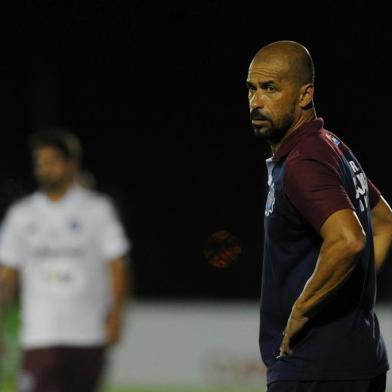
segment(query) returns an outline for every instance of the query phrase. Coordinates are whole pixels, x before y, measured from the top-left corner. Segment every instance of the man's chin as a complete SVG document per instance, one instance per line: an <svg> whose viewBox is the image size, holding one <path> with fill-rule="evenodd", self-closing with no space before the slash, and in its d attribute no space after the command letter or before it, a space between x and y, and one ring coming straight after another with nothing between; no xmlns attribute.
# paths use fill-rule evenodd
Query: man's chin
<svg viewBox="0 0 392 392"><path fill-rule="evenodd" d="M253 126L254 133L256 137L259 137L268 140L269 138L269 128L266 126Z"/></svg>
<svg viewBox="0 0 392 392"><path fill-rule="evenodd" d="M39 183L41 189L45 192L52 192L56 191L60 187L58 183L41 182L40 185Z"/></svg>
<svg viewBox="0 0 392 392"><path fill-rule="evenodd" d="M284 137L287 132L287 128L276 128L265 126L253 126L255 136L264 140L268 143L272 145L278 144Z"/></svg>

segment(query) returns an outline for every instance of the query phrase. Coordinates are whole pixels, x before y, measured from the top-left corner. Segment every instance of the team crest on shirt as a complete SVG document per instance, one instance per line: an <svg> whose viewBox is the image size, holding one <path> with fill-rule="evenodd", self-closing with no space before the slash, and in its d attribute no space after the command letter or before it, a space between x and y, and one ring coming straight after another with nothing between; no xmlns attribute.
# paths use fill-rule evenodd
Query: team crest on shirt
<svg viewBox="0 0 392 392"><path fill-rule="evenodd" d="M70 221L69 221L68 225L71 230L71 231L78 232L81 230L81 224L79 220L74 219Z"/></svg>
<svg viewBox="0 0 392 392"><path fill-rule="evenodd" d="M275 196L274 183L272 183L269 188L269 190L266 203L265 212L265 216L269 216L273 212L275 201Z"/></svg>

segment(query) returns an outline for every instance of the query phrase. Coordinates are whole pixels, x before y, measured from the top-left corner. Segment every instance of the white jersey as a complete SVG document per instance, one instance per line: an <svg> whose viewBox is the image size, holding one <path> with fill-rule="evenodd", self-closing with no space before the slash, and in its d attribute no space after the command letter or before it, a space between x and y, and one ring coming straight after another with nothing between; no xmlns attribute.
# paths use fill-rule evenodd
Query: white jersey
<svg viewBox="0 0 392 392"><path fill-rule="evenodd" d="M105 319L110 305L111 297L108 262L127 253L129 246L126 236L109 199L102 195L74 186L59 202L51 202L44 193L36 192L11 206L1 228L0 243L0 263L19 270L21 279L22 330L21 335L22 344L25 348L44 347L56 345L73 345L84 346L101 345L105 343Z"/></svg>

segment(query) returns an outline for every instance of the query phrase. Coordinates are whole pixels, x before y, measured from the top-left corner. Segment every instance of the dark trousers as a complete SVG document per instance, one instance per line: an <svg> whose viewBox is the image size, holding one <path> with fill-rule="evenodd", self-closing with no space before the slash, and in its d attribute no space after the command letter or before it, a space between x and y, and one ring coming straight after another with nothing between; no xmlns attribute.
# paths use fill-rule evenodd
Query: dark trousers
<svg viewBox="0 0 392 392"><path fill-rule="evenodd" d="M267 392L385 392L386 384L386 374L385 373L368 380L358 380L336 381L280 381L269 384Z"/></svg>
<svg viewBox="0 0 392 392"><path fill-rule="evenodd" d="M57 347L53 347L24 350L22 360L22 370L18 380L18 392L94 392L97 390L104 365L105 349L102 347L70 347L61 346Z"/></svg>

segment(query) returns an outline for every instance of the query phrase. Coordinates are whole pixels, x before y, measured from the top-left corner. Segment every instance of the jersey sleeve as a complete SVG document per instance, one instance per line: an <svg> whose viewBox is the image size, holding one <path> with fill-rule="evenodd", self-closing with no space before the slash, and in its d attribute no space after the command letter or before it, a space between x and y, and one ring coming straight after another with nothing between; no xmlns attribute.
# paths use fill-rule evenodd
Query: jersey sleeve
<svg viewBox="0 0 392 392"><path fill-rule="evenodd" d="M100 252L102 256L102 259L109 262L116 258L124 255L129 252L131 244L126 235L113 204L109 199L105 199L100 207L99 218L99 234L98 236Z"/></svg>
<svg viewBox="0 0 392 392"><path fill-rule="evenodd" d="M375 185L368 179L369 200L369 202L370 209L372 209L377 205L381 198L381 193Z"/></svg>
<svg viewBox="0 0 392 392"><path fill-rule="evenodd" d="M23 234L20 228L19 218L15 208L11 207L8 211L4 220L1 224L0 231L0 263L12 268L20 268L24 260L24 253L25 245L23 239Z"/></svg>
<svg viewBox="0 0 392 392"><path fill-rule="evenodd" d="M352 204L342 182L338 169L333 165L329 163L309 158L297 158L287 162L284 179L284 192L291 203L305 220L318 232L327 218L335 212L344 209L355 209Z"/></svg>

